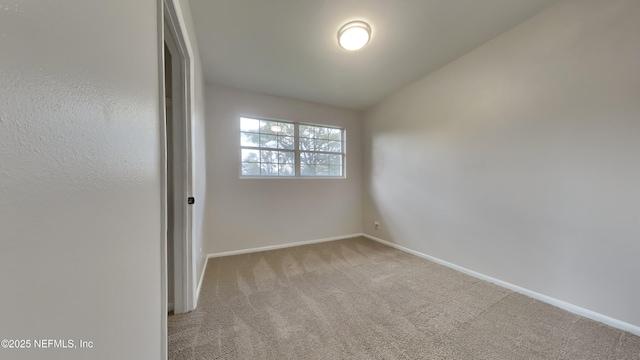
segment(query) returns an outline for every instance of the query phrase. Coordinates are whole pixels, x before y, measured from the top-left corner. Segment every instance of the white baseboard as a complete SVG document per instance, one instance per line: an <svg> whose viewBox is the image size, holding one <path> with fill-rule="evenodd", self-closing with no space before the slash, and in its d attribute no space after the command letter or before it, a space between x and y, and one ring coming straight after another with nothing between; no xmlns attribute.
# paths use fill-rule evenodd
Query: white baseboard
<svg viewBox="0 0 640 360"><path fill-rule="evenodd" d="M361 234L363 236L380 243L434 262L448 267L479 279L484 280L505 288L522 294L576 314L634 334L640 336L640 327L581 307L522 287L488 276L443 260L375 237L367 234Z"/></svg>
<svg viewBox="0 0 640 360"><path fill-rule="evenodd" d="M352 238L356 237L363 236L362 232L361 233L353 234L334 237L312 240L290 243L247 249L237 250L225 252L208 254L206 259L228 256L251 253L272 250L280 249L299 246L319 243Z"/></svg>

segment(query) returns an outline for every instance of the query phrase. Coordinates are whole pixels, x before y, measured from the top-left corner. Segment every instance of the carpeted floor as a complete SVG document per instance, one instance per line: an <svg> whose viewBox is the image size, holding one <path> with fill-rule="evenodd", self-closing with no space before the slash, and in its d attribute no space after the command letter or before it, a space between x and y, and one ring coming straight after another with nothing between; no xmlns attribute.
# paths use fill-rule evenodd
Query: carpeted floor
<svg viewBox="0 0 640 360"><path fill-rule="evenodd" d="M197 310L191 313L169 317L169 360L234 359L450 359L533 360L537 359L596 360L640 360L640 337L595 322L431 262L363 238L357 238L265 252L209 259Z"/></svg>

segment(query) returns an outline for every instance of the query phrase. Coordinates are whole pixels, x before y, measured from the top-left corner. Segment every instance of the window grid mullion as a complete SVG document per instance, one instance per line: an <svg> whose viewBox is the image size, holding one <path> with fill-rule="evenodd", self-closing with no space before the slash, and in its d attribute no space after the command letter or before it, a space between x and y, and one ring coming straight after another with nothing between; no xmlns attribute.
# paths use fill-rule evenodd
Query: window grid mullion
<svg viewBox="0 0 640 360"><path fill-rule="evenodd" d="M343 128L341 131L341 137L342 151L341 155L342 159L342 167L341 172L343 177L346 177L346 164L345 166L346 160L346 146L345 131Z"/></svg>
<svg viewBox="0 0 640 360"><path fill-rule="evenodd" d="M299 124L295 122L294 127L294 142L295 160L294 158L295 167L294 176L298 177L301 176L301 167L300 165L301 161L299 145Z"/></svg>

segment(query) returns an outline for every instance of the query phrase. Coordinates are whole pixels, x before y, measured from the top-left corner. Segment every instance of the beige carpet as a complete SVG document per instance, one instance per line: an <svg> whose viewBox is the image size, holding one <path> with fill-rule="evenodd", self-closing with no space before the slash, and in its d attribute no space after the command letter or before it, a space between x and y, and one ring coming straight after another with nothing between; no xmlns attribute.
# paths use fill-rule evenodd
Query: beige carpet
<svg viewBox="0 0 640 360"><path fill-rule="evenodd" d="M425 260L363 238L351 239L265 252L211 259L208 264L197 310L191 313L169 317L169 360L216 359L472 359L512 360L557 359L640 360L640 337L595 322Z"/></svg>

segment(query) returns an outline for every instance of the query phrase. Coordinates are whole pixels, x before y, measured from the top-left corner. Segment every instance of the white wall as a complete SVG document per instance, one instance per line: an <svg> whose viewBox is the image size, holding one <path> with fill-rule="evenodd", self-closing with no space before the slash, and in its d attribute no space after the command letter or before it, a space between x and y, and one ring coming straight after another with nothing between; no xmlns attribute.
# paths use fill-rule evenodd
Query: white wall
<svg viewBox="0 0 640 360"><path fill-rule="evenodd" d="M205 116L204 94L205 92L203 72L198 45L191 12L188 0L173 0L179 13L184 33L187 37L186 41L191 54L191 62L192 108L193 170L192 196L196 198L192 214L194 263L195 283L194 291L196 290L201 277L205 261L206 254L203 250L204 242L204 232L206 193L206 165Z"/></svg>
<svg viewBox="0 0 640 360"><path fill-rule="evenodd" d="M366 233L555 298L640 326L640 260L640 70L640 2L636 0L575 0L558 3L528 21L396 93L365 113L363 123L365 192L363 226ZM373 220L381 220L382 230L373 230Z"/></svg>
<svg viewBox="0 0 640 360"><path fill-rule="evenodd" d="M0 349L0 359L159 359L161 351L160 265L161 227L161 170L158 74L157 1L40 1L4 0L0 6L0 175L0 337L11 339L66 339L94 341L94 349Z"/></svg>
<svg viewBox="0 0 640 360"><path fill-rule="evenodd" d="M290 99L239 90L215 85L206 85L207 189L205 230L207 243L204 249L210 253L215 253L333 237L358 233L362 231L361 200L361 121L359 112ZM240 150L239 119L240 115L340 126L346 128L347 140L346 179L240 179Z"/></svg>

